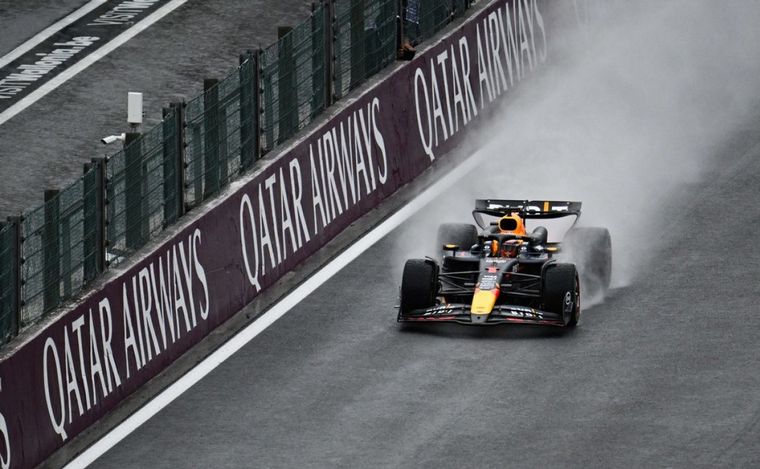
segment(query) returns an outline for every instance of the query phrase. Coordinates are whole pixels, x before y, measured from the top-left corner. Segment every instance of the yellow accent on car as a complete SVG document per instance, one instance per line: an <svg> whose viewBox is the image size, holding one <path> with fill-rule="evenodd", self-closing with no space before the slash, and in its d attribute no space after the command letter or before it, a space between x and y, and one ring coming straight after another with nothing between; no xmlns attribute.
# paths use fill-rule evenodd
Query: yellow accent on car
<svg viewBox="0 0 760 469"><path fill-rule="evenodd" d="M499 289L489 290L484 290L476 289L473 298L471 309L471 314L488 314L493 310L498 294Z"/></svg>

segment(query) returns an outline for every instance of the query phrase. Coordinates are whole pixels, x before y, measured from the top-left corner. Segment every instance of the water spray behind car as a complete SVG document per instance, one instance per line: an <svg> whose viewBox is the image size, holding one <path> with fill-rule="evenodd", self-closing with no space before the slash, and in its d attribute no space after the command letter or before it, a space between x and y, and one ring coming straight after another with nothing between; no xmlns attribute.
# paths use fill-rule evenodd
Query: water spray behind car
<svg viewBox="0 0 760 469"><path fill-rule="evenodd" d="M609 14L589 15L592 19L583 31L552 42L572 44L565 50L549 50L549 67L519 84L491 125L471 137L472 147L480 148L484 168L464 176L450 192L418 217L419 223L405 228L411 237L426 236L431 247L430 225L465 219L475 198L518 197L584 201L583 224L608 226L613 239L613 287L623 287L647 271L643 268L679 238L677 233L669 233L669 219L679 214L678 208L706 179L710 167L721 162L708 160L736 128L745 127L758 103L757 92L760 69L760 45L760 6L755 2L680 1L596 2L596 7L610 9ZM400 266L405 258L417 256L408 244L398 247L397 258Z"/></svg>

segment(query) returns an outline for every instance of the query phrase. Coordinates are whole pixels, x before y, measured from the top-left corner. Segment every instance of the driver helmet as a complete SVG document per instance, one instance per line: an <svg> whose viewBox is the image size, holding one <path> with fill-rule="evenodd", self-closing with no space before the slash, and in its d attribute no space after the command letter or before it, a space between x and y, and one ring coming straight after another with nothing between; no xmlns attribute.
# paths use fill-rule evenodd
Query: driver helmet
<svg viewBox="0 0 760 469"><path fill-rule="evenodd" d="M523 221L517 212L513 212L501 218L498 223L499 232L503 234L512 234L516 235L525 236L526 232L525 226Z"/></svg>
<svg viewBox="0 0 760 469"><path fill-rule="evenodd" d="M523 242L519 240L514 239L510 240L506 240L502 243L501 250L501 256L508 258L514 258L518 256L522 243Z"/></svg>

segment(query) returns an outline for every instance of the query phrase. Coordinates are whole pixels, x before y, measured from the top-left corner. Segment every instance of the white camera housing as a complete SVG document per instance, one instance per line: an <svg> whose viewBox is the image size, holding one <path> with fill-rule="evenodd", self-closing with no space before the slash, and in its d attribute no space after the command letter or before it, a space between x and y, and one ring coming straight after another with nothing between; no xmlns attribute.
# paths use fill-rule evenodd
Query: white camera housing
<svg viewBox="0 0 760 469"><path fill-rule="evenodd" d="M125 139L125 133L120 133L122 134L107 136L101 139L101 143L105 145L108 145L114 143L118 141L124 141Z"/></svg>

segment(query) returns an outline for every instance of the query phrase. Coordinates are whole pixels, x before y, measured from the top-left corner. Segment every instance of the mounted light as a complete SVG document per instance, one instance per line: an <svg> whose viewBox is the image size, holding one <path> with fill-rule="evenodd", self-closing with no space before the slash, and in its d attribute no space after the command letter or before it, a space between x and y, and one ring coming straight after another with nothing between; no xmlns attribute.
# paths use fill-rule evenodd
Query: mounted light
<svg viewBox="0 0 760 469"><path fill-rule="evenodd" d="M118 141L125 141L125 132L120 134L107 136L102 138L101 141L102 144L107 145L114 143Z"/></svg>

